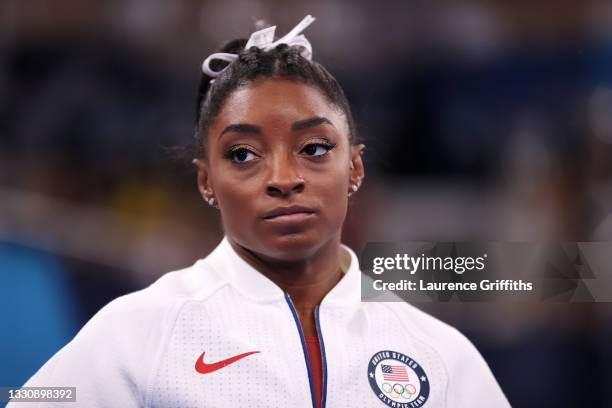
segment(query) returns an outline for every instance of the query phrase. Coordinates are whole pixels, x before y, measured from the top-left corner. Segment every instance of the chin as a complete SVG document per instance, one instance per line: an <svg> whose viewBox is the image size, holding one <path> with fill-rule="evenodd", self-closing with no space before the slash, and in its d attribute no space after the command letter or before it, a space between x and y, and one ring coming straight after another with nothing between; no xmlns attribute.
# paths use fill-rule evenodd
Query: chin
<svg viewBox="0 0 612 408"><path fill-rule="evenodd" d="M286 261L295 261L310 257L316 253L324 241L321 236L310 231L304 231L302 232L295 232L282 234L278 234L267 237L265 241L270 256L276 259Z"/></svg>

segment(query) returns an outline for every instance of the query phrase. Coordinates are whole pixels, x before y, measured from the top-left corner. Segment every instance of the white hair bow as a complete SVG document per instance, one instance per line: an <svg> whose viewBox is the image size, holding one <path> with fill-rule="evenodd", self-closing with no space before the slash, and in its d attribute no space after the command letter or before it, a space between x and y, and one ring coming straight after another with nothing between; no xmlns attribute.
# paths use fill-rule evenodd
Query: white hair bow
<svg viewBox="0 0 612 408"><path fill-rule="evenodd" d="M312 47L310 43L301 32L305 30L316 19L310 15L306 15L303 20L299 23L287 34L274 42L274 35L276 26L272 26L252 33L244 49L248 49L254 46L266 51L271 49L282 43L286 44L290 46L298 45L304 47L300 53L305 59L312 60ZM207 57L202 64L202 71L207 75L214 78L221 74L229 65L218 71L211 70L210 62L214 60L222 60L230 63L239 57L237 54L227 53L214 53Z"/></svg>

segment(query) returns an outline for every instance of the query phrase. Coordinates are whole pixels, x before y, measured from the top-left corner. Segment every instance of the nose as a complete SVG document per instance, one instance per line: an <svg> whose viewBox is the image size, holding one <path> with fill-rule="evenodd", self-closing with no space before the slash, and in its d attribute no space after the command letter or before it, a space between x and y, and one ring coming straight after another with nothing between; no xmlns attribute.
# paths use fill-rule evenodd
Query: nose
<svg viewBox="0 0 612 408"><path fill-rule="evenodd" d="M266 189L268 195L275 196L288 196L294 193L303 191L305 182L297 170L295 161L283 154L271 159L270 164L270 174L268 179Z"/></svg>

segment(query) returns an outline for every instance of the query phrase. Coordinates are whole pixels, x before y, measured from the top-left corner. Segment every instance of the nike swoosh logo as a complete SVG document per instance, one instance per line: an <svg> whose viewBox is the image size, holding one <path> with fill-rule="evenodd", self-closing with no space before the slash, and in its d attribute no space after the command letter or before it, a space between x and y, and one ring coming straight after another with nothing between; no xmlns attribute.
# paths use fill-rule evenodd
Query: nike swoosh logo
<svg viewBox="0 0 612 408"><path fill-rule="evenodd" d="M261 351L251 351L228 358L217 362L208 364L204 362L204 358L205 352L203 352L197 360L195 364L195 369L198 373L203 374L207 374L216 371L229 365L241 359L253 354L259 353Z"/></svg>

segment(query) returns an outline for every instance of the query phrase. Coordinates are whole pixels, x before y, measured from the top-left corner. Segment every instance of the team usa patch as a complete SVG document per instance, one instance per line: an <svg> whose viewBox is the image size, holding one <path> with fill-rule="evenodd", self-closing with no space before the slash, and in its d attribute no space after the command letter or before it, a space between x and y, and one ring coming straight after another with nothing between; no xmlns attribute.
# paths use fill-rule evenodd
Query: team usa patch
<svg viewBox="0 0 612 408"><path fill-rule="evenodd" d="M386 350L375 353L370 360L368 366L368 380L374 392L379 399L389 407L398 408L414 408L424 406L428 398L430 390L429 381L423 368L415 361L402 353Z"/></svg>

